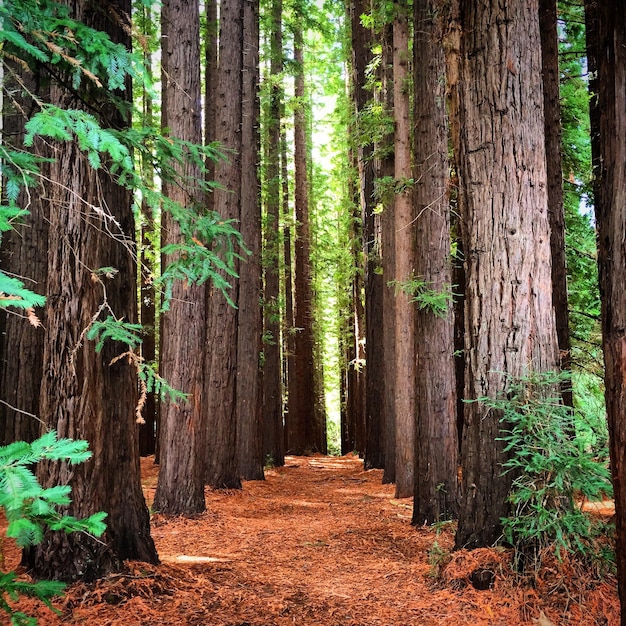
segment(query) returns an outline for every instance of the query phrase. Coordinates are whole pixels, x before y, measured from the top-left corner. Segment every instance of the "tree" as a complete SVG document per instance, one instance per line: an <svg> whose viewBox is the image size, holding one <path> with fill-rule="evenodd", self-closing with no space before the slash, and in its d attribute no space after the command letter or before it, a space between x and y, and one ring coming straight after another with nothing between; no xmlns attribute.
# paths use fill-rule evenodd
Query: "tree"
<svg viewBox="0 0 626 626"><path fill-rule="evenodd" d="M395 334L395 402L396 444L396 470L395 474L396 498L407 497L413 494L414 483L415 411L415 320L414 309L407 286L414 277L414 238L415 220L411 179L410 109L409 102L409 32L407 16L401 4L396 3L393 27L393 77L395 133L394 149L395 157L393 217L393 227L395 231L395 269L393 282L395 286L395 314L393 318L393 326Z"/></svg>
<svg viewBox="0 0 626 626"><path fill-rule="evenodd" d="M566 255L565 246L565 219L563 199L563 178L561 152L561 122L557 19L557 0L540 0L539 7L543 82L548 203L548 213L550 224L550 239L552 255L552 284L561 370L571 370L571 347L569 325ZM571 384L565 383L562 387L563 400L566 405L573 406Z"/></svg>
<svg viewBox="0 0 626 626"><path fill-rule="evenodd" d="M490 546L501 535L501 518L507 514L507 497L511 476L502 472L502 464L506 459L501 440L501 412L488 409L479 399L505 392L507 375L514 378L532 372L554 371L558 365L557 344L551 292L551 270L547 205L542 87L538 6L519 0L496 6L482 0L462 2L462 32L458 86L457 155L466 280L465 335L465 396L467 400L462 448L463 487L456 547Z"/></svg>
<svg viewBox="0 0 626 626"><path fill-rule="evenodd" d="M319 402L317 395L318 383L316 379L314 355L313 301L310 253L309 195L308 189L305 88L303 46L304 42L301 22L294 25L294 60L296 68L294 83L295 106L294 115L294 149L295 183L294 196L296 223L294 270L294 338L293 371L290 370L289 409L286 420L287 428L287 449L293 454L302 454L308 451L326 452L326 422L320 419ZM300 14L296 19L302 19Z"/></svg>
<svg viewBox="0 0 626 626"><path fill-rule="evenodd" d="M238 328L236 399L238 463L241 476L247 480L262 480L264 462L261 411L262 396L261 357L262 318L261 303L261 217L258 167L260 154L258 126L260 118L258 92L259 74L258 70L259 50L258 1L245 3L243 21L243 72L241 134L242 153L241 180L241 215L240 232L250 254L241 267L239 281L239 306L237 318Z"/></svg>
<svg viewBox="0 0 626 626"><path fill-rule="evenodd" d="M90 580L117 569L123 559L136 559L154 563L158 560L149 529L149 516L140 485L137 428L134 417L137 398L134 368L120 356L119 343L107 342L98 353L95 343L84 341L87 330L102 311L114 311L115 317L135 321L137 310L135 294L136 274L132 255L133 241L127 233L134 233L131 193L115 183L103 169L94 169L77 138L54 151L55 162L50 164L50 180L58 182L48 187L49 208L48 273L46 314L47 330L44 345L44 375L41 388L40 411L46 428L56 430L62 437L70 435L89 440L95 457L78 468L53 459L39 464L38 477L44 487L69 483L75 498L68 510L75 516L84 517L100 510L107 511L107 530L102 541L85 534L68 535L49 531L41 544L24 552L24 562L35 577ZM96 87L75 91L69 81L51 86L51 99L54 104L81 109L89 101L93 111L114 128L126 127L130 119L109 105L107 90ZM119 19L111 20L111 15L121 16L130 13L130 3L109 2L110 13L78 2L70 15L90 26L107 31L114 40L129 45L127 30ZM115 95L126 100L130 96L122 81Z"/></svg>
<svg viewBox="0 0 626 626"><path fill-rule="evenodd" d="M206 308L204 295L205 287L201 285L186 285L181 281L174 286L169 310L162 317L160 358L161 374L171 385L189 395L189 400L185 402L166 400L161 405L160 445L160 469L154 504L156 509L166 514L195 514L205 510L204 487L204 447L205 443L204 412L205 394L203 376L203 368ZM195 143L202 143L200 99L200 73L199 10L198 3L183 6L178 0L166 0L162 6L162 62L163 86L162 124L172 136ZM203 210L203 193L197 188L166 184L163 191L170 200L179 202L189 210L200 214ZM165 214L163 226L163 242L165 246L178 243L181 239L179 227L171 215ZM202 179L200 169L196 166L181 172L190 181ZM171 256L165 259L166 264L176 258Z"/></svg>
<svg viewBox="0 0 626 626"><path fill-rule="evenodd" d="M206 482L214 488L240 488L241 484L237 458L237 427L236 382L238 339L237 309L231 305L239 303L239 284L234 282L230 291L231 302L227 302L216 290L209 290L206 344L205 376L207 440L206 457ZM243 85L243 26L244 0L223 0L220 5L220 23L216 104L216 138L228 151L228 159L216 165L215 178L220 187L215 189L215 208L224 218L239 223L241 219L242 143L241 129ZM236 262L235 271L240 274L240 263Z"/></svg>
<svg viewBox="0 0 626 626"><path fill-rule="evenodd" d="M351 43L352 96L354 103L356 154L358 173L358 201L361 208L362 234L363 242L362 247L365 260L364 282L365 300L365 406L366 438L364 454L365 468L384 468L384 429L385 425L384 410L384 342L380 341L379 332L383 325L383 284L380 234L380 216L376 211L376 204L374 196L374 181L373 138L367 136L368 95L367 86L367 67L372 58L373 31L362 23L362 17L370 7L364 0L350 0L348 9L350 21Z"/></svg>
<svg viewBox="0 0 626 626"><path fill-rule="evenodd" d="M622 606L621 624L626 626L626 491L623 486L626 469L626 252L624 245L624 233L626 229L626 146L623 139L626 132L626 7L619 0L603 2L587 0L585 4L589 69L590 73L592 148L595 179L594 192L595 213L598 231L598 261L600 290L602 303L602 328L605 369L605 394L610 440L610 454L616 513L616 554L619 593Z"/></svg>
<svg viewBox="0 0 626 626"><path fill-rule="evenodd" d="M276 465L284 466L284 449L281 352L280 262L282 242L282 233L280 225L281 200L281 122L284 93L282 86L283 57L282 18L283 0L273 0L271 4L269 39L270 43L269 97L266 122L266 164L265 168L266 188L266 222L264 246L264 330L265 342L263 347L264 355L263 378L264 391L263 414L265 455Z"/></svg>
<svg viewBox="0 0 626 626"><path fill-rule="evenodd" d="M39 392L43 371L43 349L45 321L32 316L30 324L24 317L2 310L0 314L0 387L2 391L0 406L0 444L5 445L17 440L32 441L40 434L41 425L38 419L39 405ZM48 223L45 217L46 206L43 189L31 194L25 188L16 201L18 206L30 206L29 222L1 234L2 244L0 267L7 275L28 277L30 287L39 293L46 293L47 259L37 251L46 249L48 233ZM1 82L4 92L2 118L2 139L4 144L19 146L23 144L26 124L32 103L28 90L34 91L36 82L31 70L24 71L18 63L6 60L7 69ZM33 149L35 155L46 156L45 144L38 141ZM7 177L2 182L3 204L7 204Z"/></svg>
<svg viewBox="0 0 626 626"><path fill-rule="evenodd" d="M450 254L449 168L447 155L448 131L445 107L445 64L442 40L442 21L435 17L436 2L432 0L414 0L414 132L416 239L415 274L416 284L412 299L417 303L415 336L416 372L416 418L414 502L412 523L416 525L431 524L440 520L455 518L458 513L458 448L456 414L456 388L454 354L454 313L452 308Z"/></svg>

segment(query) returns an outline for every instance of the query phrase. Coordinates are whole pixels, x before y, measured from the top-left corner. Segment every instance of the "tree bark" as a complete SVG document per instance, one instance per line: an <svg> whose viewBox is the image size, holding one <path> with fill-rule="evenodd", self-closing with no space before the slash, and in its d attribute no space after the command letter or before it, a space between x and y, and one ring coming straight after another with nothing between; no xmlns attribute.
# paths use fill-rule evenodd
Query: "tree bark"
<svg viewBox="0 0 626 626"><path fill-rule="evenodd" d="M250 254L241 265L239 285L238 331L236 396L238 461L241 478L248 480L262 480L264 476L263 434L261 417L262 381L260 365L262 325L261 296L261 226L260 193L258 173L259 149L259 102L257 90L259 79L258 71L259 49L258 0L245 2L244 9L243 88L242 119L241 216L240 231Z"/></svg>
<svg viewBox="0 0 626 626"><path fill-rule="evenodd" d="M287 417L287 448L293 454L303 454L315 451L326 452L325 429L318 423L319 417L314 357L314 334L312 314L313 301L311 269L309 209L306 136L305 87L303 61L303 39L300 27L296 27L294 34L294 58L296 65L295 88L296 105L294 115L295 212L296 219L294 290L294 344L293 367L293 387L290 387L289 410ZM324 430L324 442L320 435Z"/></svg>
<svg viewBox="0 0 626 626"><path fill-rule="evenodd" d="M207 462L206 481L213 488L240 488L241 484L237 456L237 431L236 385L238 334L237 309L229 304L221 293L210 289L208 295L209 307L206 338L205 385L207 396ZM216 104L216 137L229 152L227 161L221 161L216 164L215 179L222 186L215 191L215 210L226 220L241 221L242 140L241 129L242 112L243 28L244 0L223 0L220 5L219 59ZM229 294L236 306L239 302L239 280L226 278L232 285ZM240 268L237 262L234 270L239 274Z"/></svg>
<svg viewBox="0 0 626 626"><path fill-rule="evenodd" d="M414 82L415 88L414 127L416 239L415 274L425 285L426 289L439 293L451 293L449 180L448 145L448 130L445 106L445 85L441 78L446 75L441 24L435 16L437 0L414 0ZM416 430L414 502L412 523L418 526L457 517L459 489L457 476L458 450L456 415L456 388L454 354L454 313L451 300L444 314L438 315L424 307L418 307L416 313L415 352L417 361L416 376Z"/></svg>
<svg viewBox="0 0 626 626"><path fill-rule="evenodd" d="M131 194L114 183L103 170L93 170L75 140L57 148L50 168L49 214L48 274L46 316L47 329L44 346L44 375L41 388L40 411L47 429L55 429L59 436L88 440L94 456L87 462L76 466L63 462L43 462L36 472L43 487L68 483L73 491L68 513L81 518L101 510L107 512L107 529L103 537L97 540L83 533L47 532L42 543L25 551L22 560L35 578L89 581L117 570L125 558L157 563L158 559L150 534L148 513L141 487L135 410L137 398L134 370L125 358L113 362L120 354L120 345L109 341L98 355L93 342L85 341L84 334L103 303L107 303L118 317L130 321L137 320L136 267L134 260L134 229ZM110 22L107 8L116 15L130 15L130 2L108 2L92 13L90 4L82 3L73 4L73 17L91 26L107 31L116 42L130 43L121 24ZM52 87L52 103L67 107L78 107L77 99L59 87ZM130 122L108 108L108 121L121 127ZM112 266L118 271L113 277L98 276L97 269ZM130 92L117 94L128 99ZM106 233L115 228L114 238Z"/></svg>
<svg viewBox="0 0 626 626"><path fill-rule="evenodd" d="M155 509L168 515L195 514L205 510L203 453L204 445L204 423L203 404L205 400L202 372L206 311L203 286L185 284L177 281L173 288L170 309L162 316L160 364L162 375L170 385L190 395L188 401L176 403L165 399L161 405L160 444L160 471L154 502ZM162 123L173 136L196 143L202 143L200 89L199 6L178 0L166 0L162 6L162 47L163 93ZM201 211L203 199L194 190L167 183L163 190L166 196L181 203L191 211ZM163 228L163 241L165 245L178 242L180 238L179 228L170 215L165 213ZM191 180L198 179L202 173L188 166L184 173Z"/></svg>
<svg viewBox="0 0 626 626"><path fill-rule="evenodd" d="M380 340L380 332L383 327L383 313L382 296L383 286L380 229L380 216L375 212L373 142L365 143L361 141L356 153L359 187L358 200L361 210L362 232L362 247L365 260L364 285L365 299L364 322L365 347L364 390L365 433L364 464L367 469L384 468L384 377L384 342ZM365 87L367 79L367 67L371 59L371 47L373 40L371 29L364 27L360 17L371 9L368 0L350 0L349 13L352 47L352 96L354 105L355 125L359 136L364 132L362 119L370 95Z"/></svg>
<svg viewBox="0 0 626 626"><path fill-rule="evenodd" d="M31 442L40 435L41 425L38 417L39 409L39 394L43 371L43 354L45 321L43 308L35 312L43 325L35 328L25 317L14 312L0 311L0 410L0 445L6 445L19 440ZM43 187L35 191L22 191L17 201L18 206L27 207L30 212L23 225L16 225L15 230L1 233L2 247L0 251L0 269L9 275L18 276L33 291L40 294L46 294L47 266L47 257L41 252L47 248L48 230L46 211L45 191ZM6 72L2 80L5 93L3 104L2 137L3 143L17 149L23 149L24 125L27 121L26 113L34 104L12 76L16 73L20 81L34 91L36 82L32 74L7 60L11 72ZM33 151L40 156L46 156L46 150L43 142L37 141ZM48 166L41 164L44 174Z"/></svg>
<svg viewBox="0 0 626 626"><path fill-rule="evenodd" d="M542 56L547 184L548 200L548 216L550 224L550 241L552 261L552 292L560 357L560 369L566 371L571 370L571 346L569 328L569 322L565 241L565 224L563 194L563 178L561 152L561 121L557 18L557 0L539 0L540 31ZM571 381L564 381L561 391L564 404L573 407Z"/></svg>
<svg viewBox="0 0 626 626"><path fill-rule="evenodd" d="M506 391L508 377L553 370L558 367L557 340L552 302L550 234L547 210L544 127L538 9L536 1L516 0L497 6L483 0L463 1L463 15L459 88L458 165L466 276L465 336L466 372L465 387L466 409L462 450L463 488L456 547L490 546L501 534L500 518L508 514L507 496L512 477L502 473L502 464L506 459L501 438L500 412L488 409L477 400L486 396L493 397Z"/></svg>
<svg viewBox="0 0 626 626"><path fill-rule="evenodd" d="M382 377L384 381L383 399L384 403L384 468L383 483L394 483L396 479L396 415L395 392L396 383L395 330L395 298L393 288L390 284L394 280L395 270L395 248L394 203L388 190L381 191L382 181L390 179L394 176L395 160L393 145L393 137L390 132L375 147L378 154L375 160L375 168L377 183L376 195L383 206L383 210L380 218L382 261L382 336L384 356L384 371ZM392 25L386 25L381 36L381 87L379 98L386 116L392 116L394 109L393 68L393 44Z"/></svg>
<svg viewBox="0 0 626 626"><path fill-rule="evenodd" d="M284 466L284 448L281 355L281 343L280 268L282 233L280 225L281 199L281 116L284 91L280 82L283 68L282 17L282 0L273 0L271 14L270 39L270 98L267 125L266 208L266 224L264 248L264 329L265 333L263 378L264 392L263 414L264 444L265 455L277 466Z"/></svg>
<svg viewBox="0 0 626 626"><path fill-rule="evenodd" d="M396 463L396 498L410 497L414 492L415 437L415 306L403 286L414 278L415 236L415 220L412 187L408 182L412 175L411 168L409 81L408 63L409 43L408 21L403 9L397 4L396 9L397 13L393 25L393 66L395 139L394 143L395 161L394 179L396 187L394 200L395 262L394 282L395 298L395 316L393 320L395 335L395 351Z"/></svg>
<svg viewBox="0 0 626 626"><path fill-rule="evenodd" d="M590 104L594 177L595 212L598 231L598 257L599 281L602 304L602 327L605 370L605 394L610 442L610 455L616 513L616 542L615 551L618 575L618 588L622 607L621 624L626 626L626 350L626 246L624 236L626 229L626 113L626 7L621 0L602 1L586 0L585 7L591 100Z"/></svg>

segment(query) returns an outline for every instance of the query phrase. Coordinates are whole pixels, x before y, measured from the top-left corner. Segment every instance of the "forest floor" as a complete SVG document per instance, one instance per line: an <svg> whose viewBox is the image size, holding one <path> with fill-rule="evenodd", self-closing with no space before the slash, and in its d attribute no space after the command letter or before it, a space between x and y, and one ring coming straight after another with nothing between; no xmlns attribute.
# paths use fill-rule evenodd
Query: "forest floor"
<svg viewBox="0 0 626 626"><path fill-rule="evenodd" d="M619 605L614 579L594 580L569 561L540 571L533 585L521 584L512 573L508 551L484 550L452 552L453 528L447 524L438 529L411 527L412 500L395 500L393 485L381 485L382 471L365 471L359 458L351 457L287 457L286 466L266 471L266 481L245 482L242 491L207 491L207 513L192 519L152 516L152 532L162 563L158 567L129 562L127 571L93 584L77 584L68 588L66 596L55 603L60 616L30 600L19 602L19 608L39 617L39 625L79 624L103 626L166 625L240 626L323 626L556 625L575 624L612 626L619 624ZM151 503L159 470L151 458L141 460L146 498ZM493 587L484 591L473 588L470 574L480 566L495 572ZM19 553L5 545L5 569L17 566Z"/></svg>

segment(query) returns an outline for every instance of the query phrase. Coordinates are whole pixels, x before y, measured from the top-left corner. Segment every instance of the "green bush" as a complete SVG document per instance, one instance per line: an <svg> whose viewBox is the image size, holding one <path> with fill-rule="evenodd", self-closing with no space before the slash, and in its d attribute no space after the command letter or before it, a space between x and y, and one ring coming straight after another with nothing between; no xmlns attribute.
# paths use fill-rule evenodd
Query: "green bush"
<svg viewBox="0 0 626 626"><path fill-rule="evenodd" d="M605 558L606 554L598 540L604 529L601 523L584 512L580 507L581 500L597 500L612 493L607 449L594 449L588 445L589 437L577 437L577 414L569 408L563 405L558 397L559 384L563 381L563 376L555 373L536 373L519 379L510 379L506 396L495 399L481 398L484 404L502 412L503 437L508 460L503 464L504 472L512 474L512 484L509 496L512 514L502 519L504 540L515 548L517 565L523 569L539 566L543 553L552 553L560 560L565 553L574 553L584 558ZM589 423L584 424L588 436Z"/></svg>
<svg viewBox="0 0 626 626"><path fill-rule="evenodd" d="M91 456L87 441L74 441L67 439L57 439L56 432L52 431L29 444L21 441L0 448L0 507L4 510L8 524L6 535L15 539L19 547L33 546L42 540L46 529L69 532L81 531L96 536L101 536L106 528L104 521L106 513L100 512L82 520L60 513L58 507L69 505L70 486L57 486L45 489L38 482L32 470L34 464L42 460L65 460L71 463L81 463ZM8 602L18 600L19 594L37 598L53 610L51 599L62 594L65 584L55 581L40 581L33 583L17 580L15 572L0 572L0 609L10 616L12 625L31 626L37 623L36 619L12 608Z"/></svg>

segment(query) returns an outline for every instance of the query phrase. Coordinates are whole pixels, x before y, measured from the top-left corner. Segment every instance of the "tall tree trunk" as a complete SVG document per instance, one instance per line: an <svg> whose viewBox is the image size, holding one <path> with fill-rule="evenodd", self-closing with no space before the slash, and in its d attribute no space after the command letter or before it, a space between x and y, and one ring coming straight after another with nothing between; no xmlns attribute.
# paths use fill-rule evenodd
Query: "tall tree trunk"
<svg viewBox="0 0 626 626"><path fill-rule="evenodd" d="M204 44L205 48L205 82L204 135L204 140L206 144L216 141L217 132L216 125L216 98L217 92L216 88L218 73L218 41L219 25L217 0L205 0L205 14L206 20ZM215 162L209 159L206 164L206 179L212 182L215 178ZM215 194L208 194L206 200L207 210L215 210Z"/></svg>
<svg viewBox="0 0 626 626"><path fill-rule="evenodd" d="M551 258L547 205L543 104L538 10L537 3L518 0L495 6L485 0L468 0L463 3L464 16L459 87L459 143L457 147L466 277L466 376L465 385L466 409L462 450L463 490L456 547L479 547L491 545L501 536L501 518L508 514L507 496L512 478L501 470L506 459L501 438L501 412L487 409L477 398L494 397L507 389L507 376L518 377L531 372L551 371L559 366L551 286Z"/></svg>
<svg viewBox="0 0 626 626"><path fill-rule="evenodd" d="M24 316L0 310L0 445L6 445L19 440L31 442L40 435L41 425L38 417L39 409L39 393L43 372L43 352L45 329L45 319L40 319L42 327L34 327ZM19 276L33 292L46 294L47 266L47 257L41 252L47 249L48 225L46 214L45 190L41 188L35 193L22 191L17 201L19 207L29 207L30 212L24 225L16 225L16 230L1 233L2 247L0 251L0 269L9 275ZM29 73L6 59L7 67L11 69L2 78L3 95L2 128L2 143L19 150L23 149L24 125L27 121L26 112L33 106L13 75L18 75L20 81L31 89L35 90L35 78ZM37 141L34 151L42 156L46 156L45 143ZM35 312L41 318L46 310L40 309ZM3 181L2 190L6 189Z"/></svg>
<svg viewBox="0 0 626 626"><path fill-rule="evenodd" d="M395 138L394 144L395 160L394 178L396 187L394 202L393 227L395 231L395 316L393 320L395 335L395 366L396 384L395 391L396 423L396 498L412 496L414 488L415 404L415 306L403 286L414 278L414 257L415 217L413 209L413 195L409 180L412 174L411 165L408 56L409 52L409 35L408 22L404 8L396 3L396 14L393 25L393 67Z"/></svg>
<svg viewBox="0 0 626 626"><path fill-rule="evenodd" d="M237 458L237 431L236 386L238 336L237 309L229 304L220 292L210 290L208 294L209 310L208 314L205 371L206 378L208 439L206 456L207 460L206 482L214 488L240 488L241 484ZM216 137L229 152L227 161L216 163L215 179L222 187L215 190L215 210L225 219L241 223L242 140L241 129L243 85L243 24L244 0L223 0L220 4L220 21L219 54L216 109ZM239 281L230 279L232 285L229 294L235 304L239 304ZM239 262L235 269L239 275Z"/></svg>
<svg viewBox="0 0 626 626"><path fill-rule="evenodd" d="M154 504L157 510L166 514L195 514L205 510L203 453L205 433L203 407L205 396L202 373L206 310L203 286L188 286L181 281L174 285L170 308L162 317L161 332L161 375L175 388L190 394L188 402L163 401L161 405L160 450L160 469ZM200 74L199 15L198 2L190 4L177 0L166 0L162 6L162 48L163 94L162 123L173 136L196 143L202 143ZM184 189L169 183L163 190L166 196L179 202L191 211L203 210L203 199L192 189ZM180 241L180 230L167 212L164 217L163 239L165 245ZM188 166L184 173L191 180L198 179L202 173Z"/></svg>
<svg viewBox="0 0 626 626"><path fill-rule="evenodd" d="M263 417L264 435L264 451L274 464L280 466L284 465L284 449L281 359L281 339L280 324L281 318L280 295L280 266L282 235L280 224L281 200L281 117L283 94L280 76L283 70L282 17L282 0L273 0L271 13L270 40L270 98L267 125L267 142L266 189L266 223L264 273L264 329L265 333L263 381L264 389Z"/></svg>
<svg viewBox="0 0 626 626"><path fill-rule="evenodd" d="M590 73L592 150L594 173L595 212L598 231L598 256L599 280L602 304L602 327L605 370L605 393L610 441L610 455L616 513L616 544L615 551L618 574L618 588L622 607L621 624L626 626L626 370L626 248L624 234L626 230L626 93L626 7L621 0L586 0L585 7L589 69Z"/></svg>
<svg viewBox="0 0 626 626"><path fill-rule="evenodd" d="M364 450L364 462L367 469L384 467L384 376L384 342L380 340L380 332L383 327L383 309L382 300L383 284L380 234L380 216L375 212L373 143L359 142L357 157L359 178L359 200L363 230L363 253L365 257L365 271L364 282L365 300L364 323L365 339L364 402L366 439ZM370 10L370 3L366 0L350 0L349 5L352 47L352 90L357 128L359 135L365 130L360 127L369 96L365 87L367 79L367 67L371 59L372 31L361 24L361 16Z"/></svg>
<svg viewBox="0 0 626 626"><path fill-rule="evenodd" d="M140 285L140 323L148 331L145 335L141 347L141 356L147 362L155 362L157 355L156 341L158 337L156 307L156 291L154 285L154 277L156 273L155 253L156 223L152 209L144 199L141 206L141 238L139 255L140 265L139 279ZM142 412L144 423L139 426L139 439L140 455L145 456L156 453L159 405L156 393L145 390L146 397ZM155 38L155 30L153 20L155 16L152 7L144 5L141 9L141 33L151 41ZM142 94L143 122L144 126L151 126L155 123L152 96L145 87ZM146 155L140 165L144 178L154 183L154 167ZM148 46L144 50L144 61L149 77L152 78L152 54Z"/></svg>
<svg viewBox="0 0 626 626"><path fill-rule="evenodd" d="M569 325L566 258L565 247L565 223L563 197L563 178L561 154L561 121L557 18L557 0L539 0L539 9L543 78L544 110L548 205L548 214L550 225L550 242L552 258L552 294L560 356L560 368L567 371L571 369L571 347ZM562 397L565 405L573 407L571 381L565 381L562 386Z"/></svg>
<svg viewBox="0 0 626 626"><path fill-rule="evenodd" d="M392 283L395 273L395 248L394 203L388 190L381 191L384 181L394 177L395 161L393 146L394 137L390 132L375 147L378 154L375 160L375 176L377 187L375 195L384 206L380 221L382 258L382 317L384 364L383 378L384 382L383 396L384 406L384 468L383 483L393 483L396 479L396 409L395 398L396 376L395 341L395 297ZM387 117L393 116L394 106L393 73L393 30L391 25L385 25L381 38L382 53L381 66L381 89L378 97Z"/></svg>
<svg viewBox="0 0 626 626"><path fill-rule="evenodd" d="M301 28L297 26L294 33L294 58L296 65L295 88L296 104L294 118L295 209L296 213L295 260L294 285L294 346L293 373L293 394L290 386L289 411L287 418L287 432L288 450L294 454L325 450L324 442L320 441L319 434L317 405L318 401L315 376L314 349L314 335L312 313L313 304L310 249L310 236L307 162L305 86L303 60L303 42Z"/></svg>
<svg viewBox="0 0 626 626"><path fill-rule="evenodd" d="M94 170L75 140L56 149L50 171L49 206L49 228L46 333L44 349L44 375L41 388L40 411L47 429L55 429L59 436L88 440L94 457L86 463L74 467L63 461L50 461L39 464L38 477L45 487L60 484L70 484L73 500L67 512L80 518L101 510L107 512L107 532L98 540L82 533L47 532L42 543L25 551L23 561L35 577L69 580L93 580L119 568L123 559L135 559L154 563L158 560L149 527L149 515L141 488L135 408L137 397L134 371L125 358L112 363L119 354L119 345L109 341L98 355L93 342L85 341L84 334L104 301L118 317L132 322L137 319L136 268L134 261L132 194L113 183L103 170ZM107 31L114 40L130 45L122 24L109 22L109 11L91 11L91 4L75 3L72 16L91 26ZM52 87L51 101L59 106L77 107L77 100L60 87ZM130 2L107 2L105 6L115 15L130 15ZM121 127L130 122L109 109L109 122ZM112 266L118 271L113 278L98 276L97 269ZM119 231L112 237L106 233L118 223ZM130 92L118 94L129 98Z"/></svg>
<svg viewBox="0 0 626 626"><path fill-rule="evenodd" d="M247 480L262 480L264 476L263 434L261 417L262 381L260 365L262 325L261 296L261 227L260 194L258 174L259 146L258 124L260 115L257 88L259 80L258 68L259 50L258 0L245 2L244 8L243 88L242 117L241 215L240 232L251 255L241 264L239 289L237 368L236 395L238 464L241 477Z"/></svg>
<svg viewBox="0 0 626 626"><path fill-rule="evenodd" d="M414 0L414 96L415 170L416 252L415 273L429 291L451 294L449 178L448 147L448 131L445 104L445 85L441 78L445 73L441 23L436 16L437 0ZM457 474L458 450L456 415L456 388L454 354L454 311L450 300L444 313L437 314L423 306L416 311L415 351L417 359L416 378L416 433L414 503L412 523L418 526L457 517L459 492Z"/></svg>

